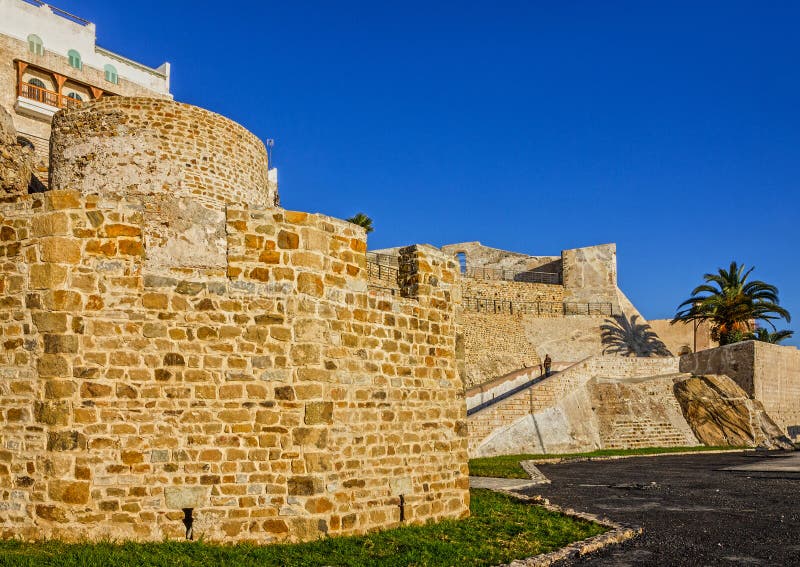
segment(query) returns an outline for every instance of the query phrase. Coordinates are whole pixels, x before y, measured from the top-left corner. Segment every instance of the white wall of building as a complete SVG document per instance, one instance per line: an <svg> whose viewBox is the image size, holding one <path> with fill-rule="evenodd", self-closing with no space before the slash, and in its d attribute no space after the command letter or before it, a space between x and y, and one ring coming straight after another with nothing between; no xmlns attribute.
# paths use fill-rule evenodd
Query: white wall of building
<svg viewBox="0 0 800 567"><path fill-rule="evenodd" d="M114 65L120 77L160 93L169 94L169 63L164 63L157 69L150 68L100 47L96 46L96 26L92 23L84 24L72 21L54 12L46 5L36 6L22 0L0 0L0 34L26 41L29 34L37 34L42 40L45 50L67 57L70 50L75 50L81 54L82 64L103 71L106 64Z"/></svg>

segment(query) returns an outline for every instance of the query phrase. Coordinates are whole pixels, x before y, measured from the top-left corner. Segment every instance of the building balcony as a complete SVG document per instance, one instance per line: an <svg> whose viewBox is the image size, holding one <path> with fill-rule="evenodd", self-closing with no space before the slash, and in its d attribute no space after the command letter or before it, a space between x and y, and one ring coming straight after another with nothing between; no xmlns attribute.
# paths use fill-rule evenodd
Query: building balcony
<svg viewBox="0 0 800 567"><path fill-rule="evenodd" d="M81 105L80 100L28 83L20 83L19 86L17 100L15 106L16 111L25 114L41 117L50 118L59 110L63 108L69 108Z"/></svg>

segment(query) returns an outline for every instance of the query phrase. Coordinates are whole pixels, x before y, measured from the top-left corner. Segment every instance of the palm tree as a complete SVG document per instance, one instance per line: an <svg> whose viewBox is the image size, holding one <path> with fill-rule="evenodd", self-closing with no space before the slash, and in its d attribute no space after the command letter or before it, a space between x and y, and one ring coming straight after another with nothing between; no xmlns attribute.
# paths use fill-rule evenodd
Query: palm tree
<svg viewBox="0 0 800 567"><path fill-rule="evenodd" d="M779 344L784 340L793 336L794 332L790 330L783 330L771 332L766 328L761 327L755 330L750 336L751 340L756 340L773 344Z"/></svg>
<svg viewBox="0 0 800 567"><path fill-rule="evenodd" d="M359 212L352 217L345 220L364 228L367 234L368 234L374 231L372 218L361 212Z"/></svg>
<svg viewBox="0 0 800 567"><path fill-rule="evenodd" d="M779 305L778 292L776 287L759 280L747 281L753 269L744 270L746 266L731 262L729 269L720 268L717 274L705 274L704 279L706 283L695 288L691 297L679 305L677 312L671 323L708 321L711 325L713 338L723 344L727 344L749 339L752 332L754 321L764 321L774 329L773 320L780 319L791 320L789 312Z"/></svg>

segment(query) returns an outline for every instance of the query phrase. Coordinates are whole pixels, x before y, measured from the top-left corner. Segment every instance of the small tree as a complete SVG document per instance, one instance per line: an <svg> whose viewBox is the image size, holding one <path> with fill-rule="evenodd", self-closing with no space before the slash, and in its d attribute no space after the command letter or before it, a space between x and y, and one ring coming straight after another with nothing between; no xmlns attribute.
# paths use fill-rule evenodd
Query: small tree
<svg viewBox="0 0 800 567"><path fill-rule="evenodd" d="M789 312L779 305L778 292L776 287L759 280L747 281L753 269L744 270L746 266L731 262L729 269L720 268L716 274L707 274L703 276L706 283L695 288L692 292L692 297L680 304L672 323L708 321L711 325L712 338L724 345L753 338L753 322L764 321L775 330L773 320L780 319L791 320Z"/></svg>
<svg viewBox="0 0 800 567"><path fill-rule="evenodd" d="M347 221L362 227L364 228L367 234L368 234L374 231L372 218L361 212L357 212L353 217L346 219Z"/></svg>

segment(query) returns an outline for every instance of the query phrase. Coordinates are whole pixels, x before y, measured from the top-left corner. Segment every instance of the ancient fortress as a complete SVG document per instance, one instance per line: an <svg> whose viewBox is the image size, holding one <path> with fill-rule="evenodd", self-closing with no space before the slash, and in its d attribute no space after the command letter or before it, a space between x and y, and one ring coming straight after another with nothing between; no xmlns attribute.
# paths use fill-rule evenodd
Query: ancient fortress
<svg viewBox="0 0 800 567"><path fill-rule="evenodd" d="M108 97L54 115L49 192L28 194L33 151L18 144L8 117L0 121L0 231L2 310L0 494L0 537L157 540L201 535L209 541L253 541L300 540L468 515L467 412L456 364L456 308L460 293L456 259L433 248L415 245L398 251L396 293L368 288L365 231L352 224L322 215L288 211L277 207L263 143L240 126L214 113L169 100Z"/></svg>
<svg viewBox="0 0 800 567"><path fill-rule="evenodd" d="M793 348L747 342L676 356L619 289L614 244L563 251L560 256L528 256L467 242L438 248L421 245L367 252L364 229L336 218L281 209L263 144L244 128L212 112L163 99L113 96L55 113L52 126L48 191L32 187L35 151L19 141L9 116L0 109L0 336L0 537L155 540L201 536L209 541L298 541L468 515L468 455L580 451L612 447L719 445L789 447L789 438L800 439L800 352ZM543 377L541 363L549 353L556 374ZM685 328L676 341L686 348Z"/></svg>

